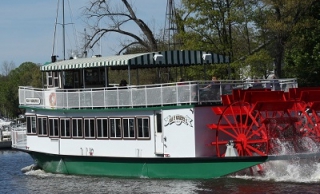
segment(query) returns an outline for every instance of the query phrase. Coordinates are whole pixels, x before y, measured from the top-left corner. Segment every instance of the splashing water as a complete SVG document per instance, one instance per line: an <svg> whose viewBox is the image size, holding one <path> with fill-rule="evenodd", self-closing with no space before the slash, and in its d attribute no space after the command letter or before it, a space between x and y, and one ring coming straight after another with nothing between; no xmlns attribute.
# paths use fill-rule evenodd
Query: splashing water
<svg viewBox="0 0 320 194"><path fill-rule="evenodd" d="M57 166L56 172L58 173L62 173L64 170L64 163L62 159L61 158Z"/></svg>
<svg viewBox="0 0 320 194"><path fill-rule="evenodd" d="M264 170L263 175L256 173L252 175L248 175L248 170L247 169L245 175L237 174L232 177L238 178L247 179L253 179L266 181L285 182L290 182L309 183L320 182L320 162L319 158L312 158L306 159L294 158L296 159L286 160L271 161L261 164ZM319 147L311 138L307 137L303 137L298 140L298 145L299 149L305 153L312 153L319 152ZM274 139L273 143L277 145L277 150L279 155L292 154L296 153L295 148L293 144L289 142L282 142L278 139Z"/></svg>

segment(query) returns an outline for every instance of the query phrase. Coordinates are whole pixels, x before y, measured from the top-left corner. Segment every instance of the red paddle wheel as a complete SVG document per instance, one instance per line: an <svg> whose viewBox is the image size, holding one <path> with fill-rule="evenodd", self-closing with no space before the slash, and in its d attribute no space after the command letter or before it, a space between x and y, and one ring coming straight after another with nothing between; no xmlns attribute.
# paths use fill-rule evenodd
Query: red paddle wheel
<svg viewBox="0 0 320 194"><path fill-rule="evenodd" d="M280 91L260 90L234 90L232 95L228 95L222 96L223 106L212 107L215 114L220 115L217 123L207 125L210 129L215 130L215 140L211 144L215 149L218 157L225 157L226 144L233 144L239 156L252 156L256 155L260 156L286 154L290 154L303 151L306 151L300 147L301 138L306 137L319 140L318 122L320 117L316 110L320 110L320 103L316 103L313 98L306 103L298 99L294 99L292 94ZM307 106L314 108L313 116L307 116L304 120L301 115L308 114L304 111ZM309 126L313 126L302 132L303 126ZM307 95L302 92L302 96Z"/></svg>
<svg viewBox="0 0 320 194"><path fill-rule="evenodd" d="M290 114L290 110L294 110L294 101L288 101L285 96L284 92L279 91L261 90L234 90L232 95L222 96L223 102L223 107L214 107L212 108L215 113L220 116L217 124L210 124L208 127L216 131L215 141L210 144L214 146L218 157L223 157L225 153L226 144L233 143L239 156L255 156L253 155L265 156L269 154L278 154L284 151L280 146L278 142L291 141L295 138L296 131L295 124L298 120L298 118Z"/></svg>
<svg viewBox="0 0 320 194"><path fill-rule="evenodd" d="M215 152L218 157L238 156L256 156L279 155L318 151L318 145L320 142L320 88L290 88L289 92L277 91L271 91L266 89L254 90L233 90L232 95L222 95L222 106L218 106L212 107L213 112L220 117L216 123L207 125L209 128L215 131L215 139L210 144L215 147ZM262 166L258 165L259 172L263 170ZM233 152L228 151L231 146Z"/></svg>

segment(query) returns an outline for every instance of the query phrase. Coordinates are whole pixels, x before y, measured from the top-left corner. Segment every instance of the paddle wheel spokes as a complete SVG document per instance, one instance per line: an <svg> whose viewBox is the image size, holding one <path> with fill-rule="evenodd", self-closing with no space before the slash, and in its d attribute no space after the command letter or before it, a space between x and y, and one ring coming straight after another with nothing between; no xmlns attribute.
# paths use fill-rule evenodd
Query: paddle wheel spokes
<svg viewBox="0 0 320 194"><path fill-rule="evenodd" d="M267 155L268 146L268 142L264 125L261 125L256 113L252 112L252 108L250 104L242 101L238 101L231 104L226 107L220 116L218 123L215 129L216 131L216 136L215 141L210 144L215 146L218 157L223 157L225 152L226 144L233 142L235 148L239 156L251 156L258 155L263 156Z"/></svg>
<svg viewBox="0 0 320 194"><path fill-rule="evenodd" d="M278 114L273 116L276 116L274 117L269 117L264 119L263 122L265 125L268 136L269 148L268 153L272 155L286 154L290 154L294 153L297 149L295 142L297 141L297 134L295 124L298 120L296 117L293 117L285 112L280 113L278 110Z"/></svg>
<svg viewBox="0 0 320 194"><path fill-rule="evenodd" d="M300 119L297 125L298 131L299 129L300 136L307 137L308 137L314 140L315 142L320 143L320 103L319 99L320 93L320 88L296 88L294 89L290 89L289 92L289 97L292 99L296 100L296 110L293 110L298 116Z"/></svg>

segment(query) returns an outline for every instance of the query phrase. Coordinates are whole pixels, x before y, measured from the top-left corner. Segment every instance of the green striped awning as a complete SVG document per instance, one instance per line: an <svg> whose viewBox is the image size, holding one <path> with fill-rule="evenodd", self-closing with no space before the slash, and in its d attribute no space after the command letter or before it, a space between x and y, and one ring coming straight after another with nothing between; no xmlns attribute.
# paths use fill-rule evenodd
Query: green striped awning
<svg viewBox="0 0 320 194"><path fill-rule="evenodd" d="M67 70L84 68L105 67L103 66L112 67L129 66L133 68L136 67L162 67L171 66L194 65L202 64L225 63L229 63L229 57L213 53L201 51L183 50L174 50L172 51L153 52L147 53L143 53L113 56L105 57L83 58L60 61L41 66L41 71L52 71Z"/></svg>

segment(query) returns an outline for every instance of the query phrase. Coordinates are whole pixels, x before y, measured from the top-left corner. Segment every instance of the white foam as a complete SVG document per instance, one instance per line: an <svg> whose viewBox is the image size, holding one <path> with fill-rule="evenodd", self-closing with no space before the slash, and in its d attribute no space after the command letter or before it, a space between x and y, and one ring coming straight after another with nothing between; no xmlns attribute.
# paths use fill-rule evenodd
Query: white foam
<svg viewBox="0 0 320 194"><path fill-rule="evenodd" d="M296 182L303 183L320 182L320 164L318 159L298 159L286 160L270 161L262 164L264 171L263 175L257 175L259 174L254 172L252 176L250 172L249 174L247 168L246 171L242 171L242 173L245 172L245 175L239 173L233 176L235 178L248 179L267 180L265 181L271 180L277 182ZM308 153L312 153L319 152L319 147L312 139L307 137L304 137L298 140L298 144L299 148ZM294 154L293 144L289 142L282 142L278 139L274 139L273 143L276 143L280 155L285 154ZM254 167L251 169L255 169Z"/></svg>

